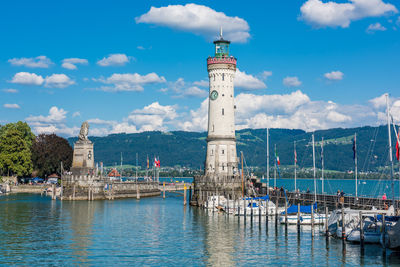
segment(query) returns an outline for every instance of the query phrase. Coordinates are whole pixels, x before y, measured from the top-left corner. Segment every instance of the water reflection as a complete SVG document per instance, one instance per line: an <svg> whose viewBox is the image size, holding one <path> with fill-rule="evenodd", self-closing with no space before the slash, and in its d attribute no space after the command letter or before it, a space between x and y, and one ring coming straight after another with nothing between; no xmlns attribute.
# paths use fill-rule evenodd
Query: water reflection
<svg viewBox="0 0 400 267"><path fill-rule="evenodd" d="M325 266L390 265L400 264L399 252L384 251L379 245L366 245L363 251L358 244L348 243L322 235L325 229L317 227L313 238L310 226L301 226L299 230L296 225L283 226L273 216L267 221L265 217L260 218L239 218L182 205L181 197L153 198L143 198L139 201L131 200L66 202L52 201L48 198L32 195L10 195L0 197L0 265L36 265L39 258L42 265L119 265L176 266L189 265L194 266L215 265L220 266L277 265Z"/></svg>

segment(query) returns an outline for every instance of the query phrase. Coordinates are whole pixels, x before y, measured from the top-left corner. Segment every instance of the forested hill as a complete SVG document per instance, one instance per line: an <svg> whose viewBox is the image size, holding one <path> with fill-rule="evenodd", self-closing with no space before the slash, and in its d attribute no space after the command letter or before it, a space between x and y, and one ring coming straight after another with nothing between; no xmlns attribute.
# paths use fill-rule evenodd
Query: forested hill
<svg viewBox="0 0 400 267"><path fill-rule="evenodd" d="M131 134L114 134L104 137L88 137L94 142L95 158L96 163L102 161L106 166L120 163L121 151L123 155L123 164L135 164L137 152L139 156L139 165L145 167L147 154L150 159L150 165L154 155L160 156L161 166L185 166L195 168L203 168L206 150L206 132L186 132L182 131L164 132L155 131ZM325 139L324 151L325 169L345 171L354 169L352 143L355 133L357 133L358 166L360 171L373 171L387 164L388 155L387 126L373 127L366 127L345 129L341 128L317 131L315 132L317 168L321 166L320 154L321 150L320 145L321 137ZM276 129L270 129L270 164L273 165L275 144L282 165L293 165L294 160L293 151L293 142L296 141L298 163L299 167L312 167L312 155L311 134L302 130ZM257 166L265 168L266 162L266 129L245 129L236 132L238 155L242 150L248 166ZM78 138L69 138L71 146ZM395 137L393 132L393 148L395 154Z"/></svg>

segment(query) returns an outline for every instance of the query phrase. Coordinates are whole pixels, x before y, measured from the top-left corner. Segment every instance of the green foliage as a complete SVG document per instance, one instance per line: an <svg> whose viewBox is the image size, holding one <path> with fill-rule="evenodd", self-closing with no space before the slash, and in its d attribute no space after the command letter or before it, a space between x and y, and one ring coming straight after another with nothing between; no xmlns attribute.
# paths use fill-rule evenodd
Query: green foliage
<svg viewBox="0 0 400 267"><path fill-rule="evenodd" d="M19 177L29 175L32 171L32 165L30 145L29 141L31 141L31 135L30 128L28 129L25 127L26 123L21 123L19 122L15 124L8 124L0 128L0 168L2 173L7 174L15 175Z"/></svg>
<svg viewBox="0 0 400 267"><path fill-rule="evenodd" d="M9 130L14 129L18 131L23 139L24 139L29 149L31 149L33 140L35 139L35 135L31 132L31 128L29 126L26 122L19 121L15 123L10 123L0 127L0 136Z"/></svg>
<svg viewBox="0 0 400 267"><path fill-rule="evenodd" d="M38 171L38 176L44 177L49 175L55 173L61 174L61 167L60 163L63 162L63 167L65 170L69 170L71 166L72 162L73 151L67 140L54 134L41 134L33 141L32 152L32 158L34 166L34 169Z"/></svg>

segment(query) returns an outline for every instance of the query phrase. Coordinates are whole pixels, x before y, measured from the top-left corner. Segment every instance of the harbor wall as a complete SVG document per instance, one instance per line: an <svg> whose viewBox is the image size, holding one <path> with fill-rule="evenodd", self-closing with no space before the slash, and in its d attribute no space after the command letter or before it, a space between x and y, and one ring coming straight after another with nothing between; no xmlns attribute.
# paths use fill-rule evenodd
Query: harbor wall
<svg viewBox="0 0 400 267"><path fill-rule="evenodd" d="M142 181L136 182L126 182L114 181L105 177L95 176L67 175L62 177L62 193L61 200L96 200L107 199L130 198L135 198L157 196L161 193L157 182L146 182Z"/></svg>

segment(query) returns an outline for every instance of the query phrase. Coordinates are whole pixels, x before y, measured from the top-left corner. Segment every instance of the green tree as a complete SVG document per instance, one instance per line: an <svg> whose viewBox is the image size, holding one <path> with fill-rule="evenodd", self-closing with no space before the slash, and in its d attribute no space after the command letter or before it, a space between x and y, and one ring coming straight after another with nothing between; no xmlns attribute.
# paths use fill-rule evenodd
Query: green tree
<svg viewBox="0 0 400 267"><path fill-rule="evenodd" d="M19 177L28 175L32 172L32 168L31 151L29 145L26 140L26 136L15 127L9 127L6 125L7 128L2 127L0 133L0 168L4 174L10 175L15 175Z"/></svg>
<svg viewBox="0 0 400 267"><path fill-rule="evenodd" d="M10 123L0 127L0 136L6 132L11 129L14 129L18 131L23 139L24 139L29 148L30 149L31 149L33 140L35 139L35 135L32 133L31 129L27 123L25 122L19 121L16 123Z"/></svg>
<svg viewBox="0 0 400 267"><path fill-rule="evenodd" d="M67 140L54 134L39 134L34 141L32 147L32 157L34 168L38 173L38 175L43 177L55 173L61 174L61 168L60 164L62 161L64 170L69 170L72 164L72 159L73 151Z"/></svg>

